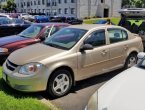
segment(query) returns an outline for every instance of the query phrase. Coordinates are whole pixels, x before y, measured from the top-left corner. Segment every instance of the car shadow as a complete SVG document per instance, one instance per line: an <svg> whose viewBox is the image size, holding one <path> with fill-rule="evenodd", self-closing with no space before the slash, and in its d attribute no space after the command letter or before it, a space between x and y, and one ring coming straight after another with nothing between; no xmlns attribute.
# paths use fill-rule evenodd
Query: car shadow
<svg viewBox="0 0 145 110"><path fill-rule="evenodd" d="M10 86L6 84L4 80L1 78L0 79L0 91L2 91L6 94L16 98L28 98L26 97L32 98L36 98L37 94L38 93L28 93L20 92L11 88Z"/></svg>
<svg viewBox="0 0 145 110"><path fill-rule="evenodd" d="M76 92L85 88L87 88L91 86L99 84L105 82L109 80L124 70L122 69L118 69L120 70L117 70L110 72L95 76L87 79L76 82L76 85L71 89L70 93L78 93ZM40 95L42 95L45 99L54 100L54 98L50 96L45 92L41 92Z"/></svg>

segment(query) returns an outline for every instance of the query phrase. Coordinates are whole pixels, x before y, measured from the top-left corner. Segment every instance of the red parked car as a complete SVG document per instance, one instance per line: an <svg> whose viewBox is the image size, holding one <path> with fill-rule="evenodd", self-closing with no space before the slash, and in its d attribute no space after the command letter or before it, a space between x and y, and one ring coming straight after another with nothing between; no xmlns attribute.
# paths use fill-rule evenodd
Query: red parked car
<svg viewBox="0 0 145 110"><path fill-rule="evenodd" d="M1 64L5 61L9 54L16 50L20 48L22 48L29 45L40 42L44 40L49 36L53 34L62 28L69 26L69 24L63 23L40 23L38 24L34 24L29 27L23 31L19 34L17 35L9 36L1 38L0 39L0 62Z"/></svg>

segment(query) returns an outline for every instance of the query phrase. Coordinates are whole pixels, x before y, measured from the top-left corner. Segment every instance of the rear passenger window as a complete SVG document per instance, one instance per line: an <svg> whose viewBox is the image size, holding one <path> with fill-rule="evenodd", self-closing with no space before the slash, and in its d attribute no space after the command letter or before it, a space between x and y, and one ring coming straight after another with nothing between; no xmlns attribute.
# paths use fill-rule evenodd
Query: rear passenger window
<svg viewBox="0 0 145 110"><path fill-rule="evenodd" d="M98 30L89 35L89 37L85 42L85 44L90 44L95 47L101 46L106 44L105 30Z"/></svg>
<svg viewBox="0 0 145 110"><path fill-rule="evenodd" d="M110 43L114 43L127 40L128 39L128 35L126 31L125 30L117 29L108 29L109 39L110 39Z"/></svg>

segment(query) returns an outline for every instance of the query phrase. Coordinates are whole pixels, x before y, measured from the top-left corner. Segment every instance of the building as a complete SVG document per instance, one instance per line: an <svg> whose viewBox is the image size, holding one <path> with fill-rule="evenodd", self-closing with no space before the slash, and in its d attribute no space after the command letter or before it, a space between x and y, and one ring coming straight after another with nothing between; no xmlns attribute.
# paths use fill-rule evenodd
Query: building
<svg viewBox="0 0 145 110"><path fill-rule="evenodd" d="M24 12L24 13L28 12L33 13L44 13L51 16L56 16L54 15L63 16L74 16L79 18L90 17L98 16L99 17L117 17L121 15L118 12L119 9L121 9L122 0L15 0L17 7L17 11L20 12Z"/></svg>

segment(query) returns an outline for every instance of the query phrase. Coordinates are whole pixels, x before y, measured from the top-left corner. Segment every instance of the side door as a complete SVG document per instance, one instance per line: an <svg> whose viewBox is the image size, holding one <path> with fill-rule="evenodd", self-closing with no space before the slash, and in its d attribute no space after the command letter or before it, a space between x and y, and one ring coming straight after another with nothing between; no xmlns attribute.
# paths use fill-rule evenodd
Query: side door
<svg viewBox="0 0 145 110"><path fill-rule="evenodd" d="M78 74L80 75L80 79L82 79L90 77L95 75L98 74L105 72L106 72L109 66L109 49L106 44L106 42L105 29L99 29L101 30L97 30L93 32L89 35L88 36L86 40L85 40L83 45L85 44L89 44L93 46L93 49L91 50L86 50L82 52L79 52L78 57Z"/></svg>
<svg viewBox="0 0 145 110"><path fill-rule="evenodd" d="M115 69L119 68L124 65L126 57L126 52L127 52L129 47L128 44L128 35L126 31L122 29L118 28L109 28L107 29L108 33L108 37L110 42L110 45L107 46L110 48L110 69Z"/></svg>

